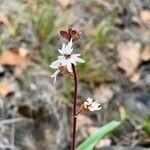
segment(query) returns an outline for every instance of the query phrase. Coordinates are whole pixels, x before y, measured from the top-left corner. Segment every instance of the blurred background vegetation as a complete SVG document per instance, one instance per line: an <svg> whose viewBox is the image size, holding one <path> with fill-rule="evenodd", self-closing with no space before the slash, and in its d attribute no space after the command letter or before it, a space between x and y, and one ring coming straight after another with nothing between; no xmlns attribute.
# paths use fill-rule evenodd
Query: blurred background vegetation
<svg viewBox="0 0 150 150"><path fill-rule="evenodd" d="M79 118L78 129L77 142L80 143L100 127L110 121L119 118L119 107L123 105L127 112L127 120L122 126L99 142L95 149L99 149L108 146L108 150L121 148L117 146L127 146L127 150L132 149L133 146L143 149L150 147L150 49L150 0L66 0L0 0L0 117L1 121L0 126L0 148L12 148L15 144L15 149L36 150L63 149L65 150L70 149L70 138L72 98L73 90L72 81L68 75L64 76L60 75L55 86L53 86L53 82L49 75L54 72L49 67L50 63L55 60L58 54L57 49L61 49L62 43L68 42L59 35L59 31L71 27L81 31L83 36L74 44L74 51L82 54L82 58L87 62L77 66L79 86L78 93L78 107L88 96L93 97L102 103L102 110L91 114L81 114ZM14 119L14 122L4 123L2 122L8 119ZM15 118L25 119L17 122Z"/></svg>

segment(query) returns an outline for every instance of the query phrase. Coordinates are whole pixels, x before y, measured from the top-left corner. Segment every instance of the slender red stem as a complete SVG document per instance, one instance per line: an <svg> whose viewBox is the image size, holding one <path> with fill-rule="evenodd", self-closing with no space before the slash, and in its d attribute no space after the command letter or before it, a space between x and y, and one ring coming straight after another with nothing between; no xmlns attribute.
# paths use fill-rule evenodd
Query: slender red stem
<svg viewBox="0 0 150 150"><path fill-rule="evenodd" d="M76 111L77 101L76 103L77 97L77 76L74 64L72 64L73 75L74 83L74 88L73 103L73 127L72 142L72 150L75 150L76 146L76 128L77 120Z"/></svg>

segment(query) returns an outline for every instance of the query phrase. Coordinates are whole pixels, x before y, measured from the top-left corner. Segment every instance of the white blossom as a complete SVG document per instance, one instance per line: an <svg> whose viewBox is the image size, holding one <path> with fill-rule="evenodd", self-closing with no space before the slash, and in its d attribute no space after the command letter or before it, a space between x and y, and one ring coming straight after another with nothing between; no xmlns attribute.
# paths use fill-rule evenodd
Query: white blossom
<svg viewBox="0 0 150 150"><path fill-rule="evenodd" d="M54 84L56 81L56 79L59 72L57 71L60 70L61 67L66 66L66 67L68 71L68 72L72 73L72 64L76 65L77 62L82 63L86 62L82 59L78 57L82 54L72 54L73 49L72 47L73 43L71 39L70 42L66 45L63 43L61 51L59 48L58 51L59 51L61 55L57 57L59 58L51 64L50 67L54 69L58 69L57 70L53 75L50 76L53 77L54 77Z"/></svg>
<svg viewBox="0 0 150 150"><path fill-rule="evenodd" d="M100 110L101 108L101 104L100 104L96 101L95 101L91 98L89 97L84 103L83 105L85 110L92 111Z"/></svg>
<svg viewBox="0 0 150 150"><path fill-rule="evenodd" d="M72 72L72 68L71 64L77 65L76 64L77 62L82 63L86 62L82 59L78 57L82 54L72 54L73 49L72 46L73 43L72 40L66 45L63 43L61 51L59 48L58 51L59 51L61 55L57 57L59 58L51 64L50 67L53 68L58 68L60 66L66 66L69 72Z"/></svg>

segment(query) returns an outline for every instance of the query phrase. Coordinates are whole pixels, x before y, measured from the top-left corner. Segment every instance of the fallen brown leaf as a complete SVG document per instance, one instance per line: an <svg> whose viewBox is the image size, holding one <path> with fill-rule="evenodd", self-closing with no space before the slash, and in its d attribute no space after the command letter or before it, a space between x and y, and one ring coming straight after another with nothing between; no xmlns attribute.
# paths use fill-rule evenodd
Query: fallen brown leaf
<svg viewBox="0 0 150 150"><path fill-rule="evenodd" d="M6 82L0 82L0 95L5 96L6 96L13 92L12 88L10 84Z"/></svg>
<svg viewBox="0 0 150 150"><path fill-rule="evenodd" d="M4 50L0 55L0 65L16 66L21 66L19 67L24 66L26 65L28 51L26 49L22 48L17 48L19 49L12 49Z"/></svg>
<svg viewBox="0 0 150 150"><path fill-rule="evenodd" d="M92 125L93 123L93 122L88 116L80 114L78 117L78 121L77 128L81 128L79 127L87 125Z"/></svg>
<svg viewBox="0 0 150 150"><path fill-rule="evenodd" d="M150 60L150 45L147 45L143 51L141 55L141 59L144 61L146 61Z"/></svg>
<svg viewBox="0 0 150 150"><path fill-rule="evenodd" d="M131 76L135 71L139 64L141 60L140 57L140 44L136 42L131 42L132 41L128 42L120 42L117 47L118 55L119 63L118 61L118 66L125 71L125 72L127 76Z"/></svg>
<svg viewBox="0 0 150 150"><path fill-rule="evenodd" d="M104 85L100 85L100 87L96 88L94 91L94 99L98 100L100 103L106 103L110 100L114 93L113 92L111 88L107 85L103 84Z"/></svg>
<svg viewBox="0 0 150 150"><path fill-rule="evenodd" d="M93 121L92 121L90 117L89 119L89 117L85 115L79 114L78 119L77 126L77 130L79 130L83 138L87 138L89 134L88 133L88 128L86 128L90 126L93 125Z"/></svg>
<svg viewBox="0 0 150 150"><path fill-rule="evenodd" d="M15 66L15 76L19 76L25 68L27 63L28 50L27 50L23 48L20 48L16 49L12 49L4 50L0 55L0 65L13 66Z"/></svg>
<svg viewBox="0 0 150 150"><path fill-rule="evenodd" d="M67 8L69 6L71 1L69 0L58 0L60 4L63 8Z"/></svg>
<svg viewBox="0 0 150 150"><path fill-rule="evenodd" d="M130 78L130 81L134 83L138 82L141 76L140 72L135 71Z"/></svg>
<svg viewBox="0 0 150 150"><path fill-rule="evenodd" d="M142 10L140 13L140 18L142 22L146 23L150 23L150 11L148 10Z"/></svg>

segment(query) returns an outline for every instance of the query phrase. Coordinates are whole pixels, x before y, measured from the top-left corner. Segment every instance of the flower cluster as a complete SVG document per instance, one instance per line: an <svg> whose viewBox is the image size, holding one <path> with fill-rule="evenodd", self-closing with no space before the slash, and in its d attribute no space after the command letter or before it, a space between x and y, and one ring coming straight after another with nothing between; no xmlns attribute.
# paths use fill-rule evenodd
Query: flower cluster
<svg viewBox="0 0 150 150"><path fill-rule="evenodd" d="M59 72L65 73L67 72L72 73L72 64L76 65L77 62L82 63L86 62L82 59L78 57L82 54L75 54L71 53L73 52L72 44L73 46L72 38L69 43L66 45L63 43L61 51L59 48L58 50L61 55L57 57L59 58L51 64L50 67L54 69L57 69L56 72L53 72L55 73L50 76L53 78L54 78L54 84L55 84L57 76Z"/></svg>
<svg viewBox="0 0 150 150"><path fill-rule="evenodd" d="M54 84L55 84L57 77L58 74L60 73L64 74L68 73L74 76L72 68L72 66L77 64L77 62L82 63L86 62L84 60L80 58L81 54L75 54L74 55L72 45L73 47L73 41L75 41L79 39L81 34L81 32L77 30L69 28L68 30L64 30L60 31L60 35L64 38L70 41L66 44L63 43L61 49L58 49L58 50L60 54L55 61L51 63L50 67L57 70L50 76L53 78L54 78ZM88 98L87 100L82 103L79 113L81 111L85 111L85 112L89 111L93 111L100 110L101 109L101 105L95 101L94 102L92 98Z"/></svg>

